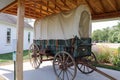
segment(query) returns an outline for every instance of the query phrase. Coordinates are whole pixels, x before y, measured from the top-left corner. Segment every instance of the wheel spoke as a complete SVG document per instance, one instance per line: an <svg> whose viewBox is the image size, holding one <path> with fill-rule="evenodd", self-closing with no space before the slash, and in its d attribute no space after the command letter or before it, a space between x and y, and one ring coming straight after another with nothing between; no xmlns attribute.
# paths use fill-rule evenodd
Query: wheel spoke
<svg viewBox="0 0 120 80"><path fill-rule="evenodd" d="M65 62L65 54L63 52L62 56L63 54L63 62Z"/></svg>
<svg viewBox="0 0 120 80"><path fill-rule="evenodd" d="M83 65L82 63L80 69L84 66Z"/></svg>
<svg viewBox="0 0 120 80"><path fill-rule="evenodd" d="M85 73L85 64L83 70Z"/></svg>
<svg viewBox="0 0 120 80"><path fill-rule="evenodd" d="M32 62L33 68L34 66L34 60L35 62L34 57Z"/></svg>
<svg viewBox="0 0 120 80"><path fill-rule="evenodd" d="M64 51L60 51L62 52L57 53L54 58L53 63L53 65L54 71L58 78L62 80L67 80L65 79L70 80L74 80L74 79L76 75L76 65L74 60L70 54ZM75 67L70 67L73 66Z"/></svg>
<svg viewBox="0 0 120 80"><path fill-rule="evenodd" d="M87 69L88 73L90 71L88 66Z"/></svg>
<svg viewBox="0 0 120 80"><path fill-rule="evenodd" d="M35 69L38 65L37 62L37 58L35 58Z"/></svg>
<svg viewBox="0 0 120 80"><path fill-rule="evenodd" d="M73 75L68 68L68 72L72 75L73 78Z"/></svg>
<svg viewBox="0 0 120 80"><path fill-rule="evenodd" d="M69 59L69 56L67 56L66 61L66 63Z"/></svg>
<svg viewBox="0 0 120 80"><path fill-rule="evenodd" d="M64 80L64 70L63 73L63 78L62 79Z"/></svg>
<svg viewBox="0 0 120 80"><path fill-rule="evenodd" d="M67 78L67 80L69 80L69 77L67 71L65 71Z"/></svg>
<svg viewBox="0 0 120 80"><path fill-rule="evenodd" d="M68 67L69 69L74 71L74 69L70 67Z"/></svg>
<svg viewBox="0 0 120 80"><path fill-rule="evenodd" d="M36 69L38 68L41 62L41 56L39 54L39 49L37 45L33 43L33 45L32 43L29 49L29 52L30 62L32 66Z"/></svg>
<svg viewBox="0 0 120 80"><path fill-rule="evenodd" d="M83 60L85 65L81 64L81 66L77 65L79 66L77 66L80 71L85 74L88 74L94 71L94 70L89 67L90 66L96 67L94 65L97 61L95 56L92 52L91 55L92 56L90 56L83 57L82 61Z"/></svg>
<svg viewBox="0 0 120 80"><path fill-rule="evenodd" d="M34 68L36 64L35 63L35 57L34 59L33 64Z"/></svg>
<svg viewBox="0 0 120 80"><path fill-rule="evenodd" d="M59 53L58 57L59 55L60 61L62 61L62 58Z"/></svg>
<svg viewBox="0 0 120 80"><path fill-rule="evenodd" d="M37 56L36 58L36 62L40 63L39 62L39 60Z"/></svg>
<svg viewBox="0 0 120 80"><path fill-rule="evenodd" d="M71 62L66 65L69 67L73 65L73 62Z"/></svg>
<svg viewBox="0 0 120 80"><path fill-rule="evenodd" d="M58 75L58 77L61 75L62 71L62 69Z"/></svg>
<svg viewBox="0 0 120 80"><path fill-rule="evenodd" d="M36 59L37 63L38 66L40 63L39 59L37 57L37 61Z"/></svg>

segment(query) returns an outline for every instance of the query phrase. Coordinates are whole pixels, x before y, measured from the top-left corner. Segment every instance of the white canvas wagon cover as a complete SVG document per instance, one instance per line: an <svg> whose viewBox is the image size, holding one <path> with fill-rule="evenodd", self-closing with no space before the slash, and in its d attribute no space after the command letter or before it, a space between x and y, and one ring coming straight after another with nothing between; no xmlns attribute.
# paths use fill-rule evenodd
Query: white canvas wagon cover
<svg viewBox="0 0 120 80"><path fill-rule="evenodd" d="M73 36L78 36L79 38L84 37L90 37L91 33L91 15L89 10L87 6L86 5L82 5L72 10L67 12L63 12L55 15L54 14L50 16L48 16L43 19L39 19L35 21L34 26L34 39L37 40L42 40L57 39L69 39L75 37Z"/></svg>

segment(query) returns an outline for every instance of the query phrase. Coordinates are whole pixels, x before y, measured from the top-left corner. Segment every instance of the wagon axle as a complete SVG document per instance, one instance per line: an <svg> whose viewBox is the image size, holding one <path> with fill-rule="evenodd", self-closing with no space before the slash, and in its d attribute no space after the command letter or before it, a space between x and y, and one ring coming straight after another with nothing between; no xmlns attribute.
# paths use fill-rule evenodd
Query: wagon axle
<svg viewBox="0 0 120 80"><path fill-rule="evenodd" d="M32 54L31 57L34 58L39 57L39 54Z"/></svg>

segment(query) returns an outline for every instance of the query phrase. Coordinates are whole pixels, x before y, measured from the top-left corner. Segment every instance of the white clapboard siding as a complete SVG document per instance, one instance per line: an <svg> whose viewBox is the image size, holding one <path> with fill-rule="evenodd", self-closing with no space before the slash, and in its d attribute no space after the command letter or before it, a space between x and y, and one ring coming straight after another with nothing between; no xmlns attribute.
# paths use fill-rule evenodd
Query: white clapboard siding
<svg viewBox="0 0 120 80"><path fill-rule="evenodd" d="M13 47L12 43L13 41L12 40L17 38L15 37L17 36L16 33L16 25L14 24L9 23L1 21L0 22L0 54L12 52L13 50L13 49L12 45ZM23 45L25 51L26 50L27 50L32 42L33 42L33 28L25 27L24 32L24 47ZM7 42L7 28L11 28L11 43L9 45ZM28 42L28 34L30 31L30 42Z"/></svg>

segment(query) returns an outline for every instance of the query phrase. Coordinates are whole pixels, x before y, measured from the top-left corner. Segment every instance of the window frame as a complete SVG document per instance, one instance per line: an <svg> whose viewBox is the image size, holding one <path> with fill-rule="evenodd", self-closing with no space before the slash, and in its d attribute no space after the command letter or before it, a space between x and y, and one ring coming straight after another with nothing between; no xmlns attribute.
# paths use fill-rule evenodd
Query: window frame
<svg viewBox="0 0 120 80"><path fill-rule="evenodd" d="M11 28L7 28L6 35L6 43L9 44L11 43Z"/></svg>
<svg viewBox="0 0 120 80"><path fill-rule="evenodd" d="M28 43L30 43L31 39L30 41L31 34L32 33L28 32Z"/></svg>

